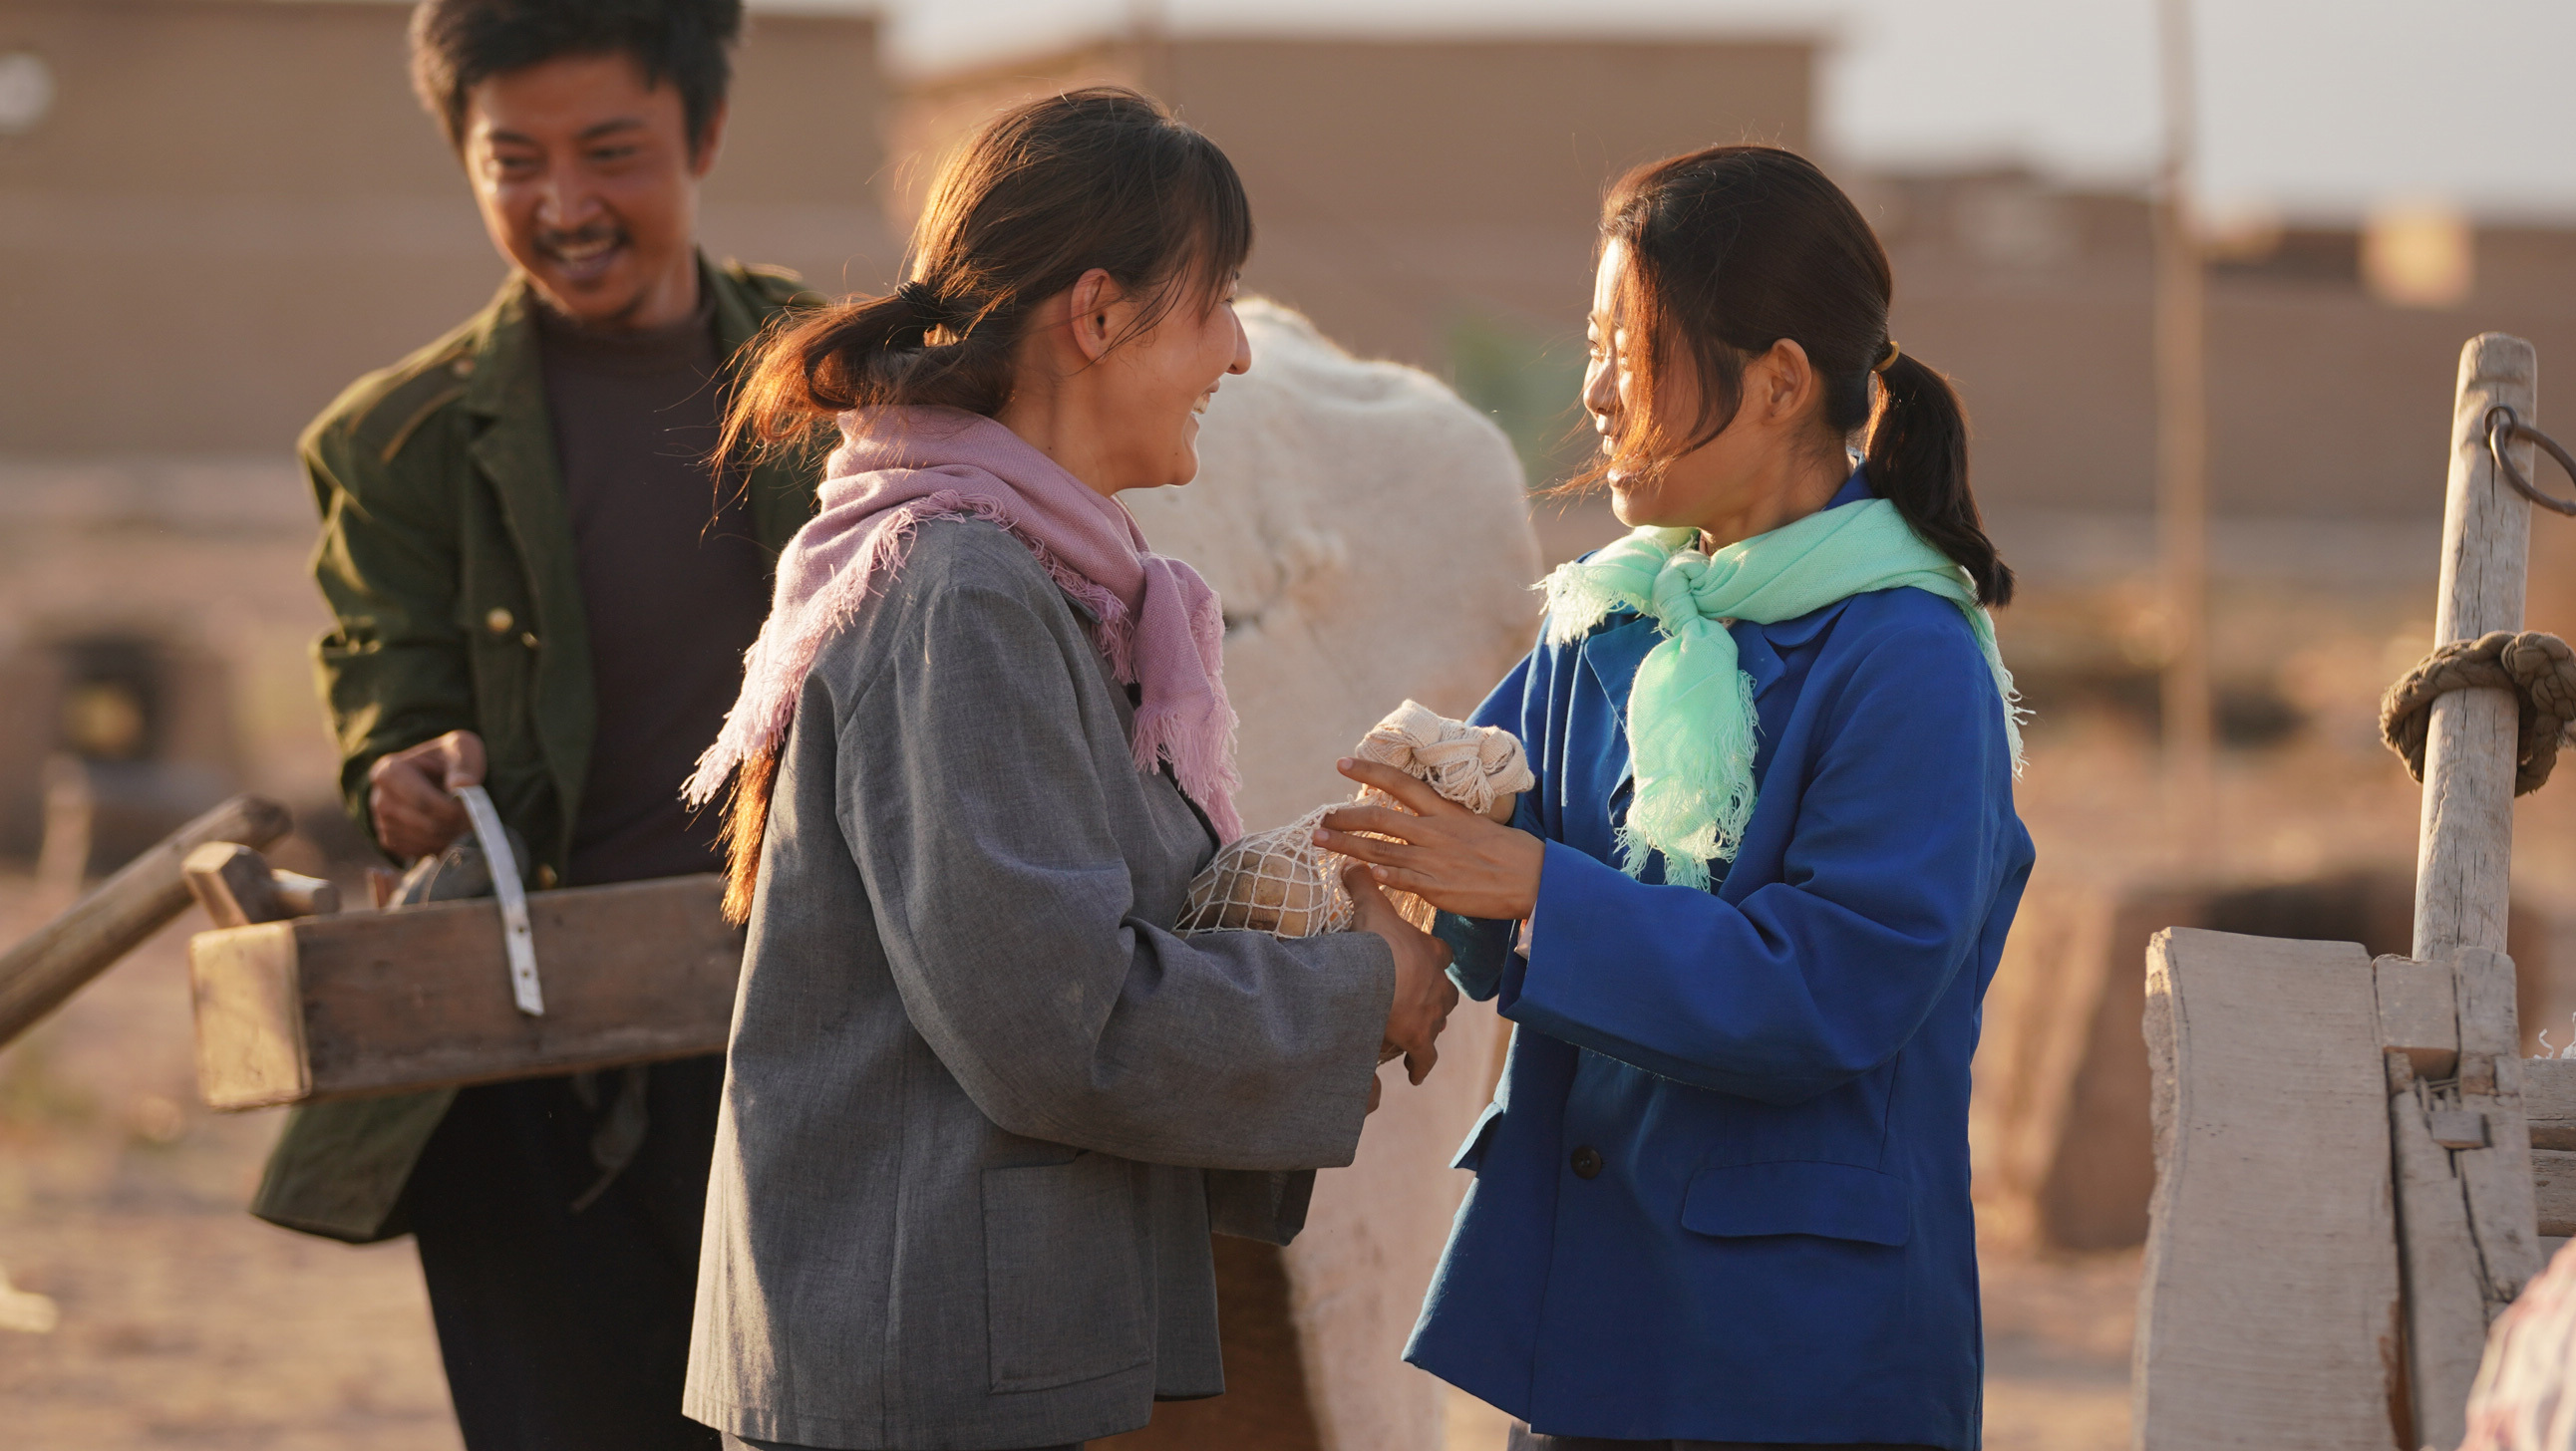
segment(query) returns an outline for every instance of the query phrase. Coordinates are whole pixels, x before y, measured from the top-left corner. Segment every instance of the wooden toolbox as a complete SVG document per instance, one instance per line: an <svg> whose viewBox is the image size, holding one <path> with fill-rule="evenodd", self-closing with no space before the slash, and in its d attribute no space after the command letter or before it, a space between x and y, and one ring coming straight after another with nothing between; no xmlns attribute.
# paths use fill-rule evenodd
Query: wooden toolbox
<svg viewBox="0 0 2576 1451"><path fill-rule="evenodd" d="M539 1017L515 1005L500 905L490 898L254 923L198 933L190 950L200 1085L205 1102L220 1110L240 1110L589 1070L722 1051L726 1045L744 936L719 915L722 879L711 874L536 893L525 899L545 1008Z"/></svg>

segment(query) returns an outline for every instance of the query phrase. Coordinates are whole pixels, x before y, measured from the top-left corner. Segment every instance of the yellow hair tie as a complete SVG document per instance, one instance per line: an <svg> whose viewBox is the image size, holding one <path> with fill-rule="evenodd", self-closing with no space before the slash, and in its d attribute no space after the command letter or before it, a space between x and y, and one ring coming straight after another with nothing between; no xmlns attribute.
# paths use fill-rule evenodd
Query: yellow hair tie
<svg viewBox="0 0 2576 1451"><path fill-rule="evenodd" d="M1892 338L1888 341L1885 353L1872 367L1874 373L1884 374L1897 361L1901 351L1896 340Z"/></svg>

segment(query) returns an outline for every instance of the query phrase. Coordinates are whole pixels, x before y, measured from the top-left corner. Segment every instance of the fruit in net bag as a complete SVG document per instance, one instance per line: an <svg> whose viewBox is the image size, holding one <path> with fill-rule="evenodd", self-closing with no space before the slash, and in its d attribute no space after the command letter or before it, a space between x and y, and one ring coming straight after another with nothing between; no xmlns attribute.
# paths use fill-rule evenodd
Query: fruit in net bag
<svg viewBox="0 0 2576 1451"><path fill-rule="evenodd" d="M1351 929L1358 909L1339 878L1349 859L1313 845L1312 834L1332 805L1317 807L1287 825L1248 835L1226 846L1191 883L1178 931L1258 930L1289 939ZM1390 765L1430 784L1442 796L1481 814L1493 815L1516 794L1536 784L1520 742L1508 731L1448 719L1409 699L1363 737L1353 756ZM1402 915L1426 930L1433 914L1427 904L1407 893L1389 893ZM1400 803L1373 788L1362 787L1355 800L1403 811Z"/></svg>
<svg viewBox="0 0 2576 1451"><path fill-rule="evenodd" d="M1227 845L1191 883L1178 931L1256 930L1291 939L1350 929L1356 919L1356 905L1339 878L1346 859L1314 845L1310 837L1331 806L1315 808L1288 825L1246 835Z"/></svg>

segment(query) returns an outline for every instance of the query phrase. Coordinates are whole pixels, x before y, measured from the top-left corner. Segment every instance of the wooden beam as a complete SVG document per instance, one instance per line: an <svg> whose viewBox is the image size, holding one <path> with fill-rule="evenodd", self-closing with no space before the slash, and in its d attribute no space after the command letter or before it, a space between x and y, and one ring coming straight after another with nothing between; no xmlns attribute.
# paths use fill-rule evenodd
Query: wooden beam
<svg viewBox="0 0 2576 1451"><path fill-rule="evenodd" d="M334 915L340 910L339 886L328 880L282 870L272 870L271 877L280 903L291 916Z"/></svg>
<svg viewBox="0 0 2576 1451"><path fill-rule="evenodd" d="M217 929L278 920L295 915L281 899L271 868L257 850L237 843L210 842L192 849L182 861L182 875L189 889Z"/></svg>
<svg viewBox="0 0 2576 1451"><path fill-rule="evenodd" d="M2518 705L2510 690L2480 689L2445 693L2431 707L2424 765L2413 958L2437 962L2462 945L2505 951L2509 893L2513 787L2517 768ZM2485 445L2484 417L2496 405L2510 406L2529 419L2536 409L2536 353L2529 342L2496 332L2471 338L2461 352L2455 398L2435 634L2436 645L2522 628L2530 504L2497 475ZM2522 469L2532 469L2532 445L2517 442Z"/></svg>
<svg viewBox="0 0 2576 1451"><path fill-rule="evenodd" d="M2482 1353L2486 1323L2482 1273L2465 1197L2449 1151L2434 1140L2422 1082L2406 1074L2401 1056L2390 1054L2389 1074L2399 1090L2388 1099L2389 1140L2393 1148L2394 1184L2406 1300L2404 1341L2414 1424L2408 1446L2456 1447L2465 1438L2465 1405Z"/></svg>
<svg viewBox="0 0 2576 1451"><path fill-rule="evenodd" d="M2450 1077L2456 1070L2460 1050L2456 981L2448 963L2430 963L2397 956L2383 956L2374 963L2382 1049L2405 1055L2413 1078L2439 1079Z"/></svg>
<svg viewBox="0 0 2576 1451"><path fill-rule="evenodd" d="M182 862L190 850L206 842L233 841L259 848L287 835L292 821L284 806L263 798L245 795L232 798L185 825L137 857L86 896L0 956L0 1045L7 1044L185 909L191 898L182 874Z"/></svg>
<svg viewBox="0 0 2576 1451"><path fill-rule="evenodd" d="M2524 1108L2533 1150L2576 1150L2576 1059L2540 1058L2526 1060L2522 1063ZM2543 1229L2542 1233L2565 1235L2571 1231Z"/></svg>
<svg viewBox="0 0 2576 1451"><path fill-rule="evenodd" d="M743 939L720 915L721 878L698 876L532 894L528 905L548 1013L531 1018L514 1007L497 906L487 899L267 923L199 934L191 944L201 1093L212 1108L235 1110L578 1071L722 1051L727 1042Z"/></svg>
<svg viewBox="0 0 2576 1451"><path fill-rule="evenodd" d="M2538 1233L2545 1236L2576 1237L2576 1151L2535 1149L2530 1152L2532 1157Z"/></svg>
<svg viewBox="0 0 2576 1451"><path fill-rule="evenodd" d="M2381 1069L2374 970L2357 944L2280 940L2179 928L2159 934L2149 949L2145 1030L2153 1071L2158 1178L2142 1283L2133 1383L2135 1443L2143 1451L2201 1451L2214 1446L2316 1451L2415 1446L2400 1420L2404 1386L2399 1354L2400 1286L2391 1203L2388 1095Z"/></svg>
<svg viewBox="0 0 2576 1451"><path fill-rule="evenodd" d="M234 843L209 843L192 850L183 863L183 878L215 927L231 927L298 916L335 914L339 909L339 888L328 880L272 868L258 851Z"/></svg>
<svg viewBox="0 0 2576 1451"><path fill-rule="evenodd" d="M2466 1433L2465 1411L2490 1322L2538 1269L2529 1142L2523 1115L2513 969L2506 951L2519 707L2512 691L2492 688L2443 693L2430 708L2420 819L2412 956L2418 964L2444 966L2453 974L2459 1044L2456 1077L2433 1075L2399 1044L2388 1053L2389 1118L2407 1303L2407 1351L2415 1446L2457 1446ZM2486 446L2485 416L2500 404L2532 417L2536 395L2536 353L2523 339L2490 332L2468 340L2461 352L2455 389L2434 645L2522 627L2530 505L2498 475Z"/></svg>
<svg viewBox="0 0 2576 1451"><path fill-rule="evenodd" d="M2400 1247L2407 1291L2409 1368L2418 1444L2454 1446L2466 1435L2465 1410L2490 1325L2539 1271L2533 1162L2524 1125L2523 1066L2516 1047L2513 963L2500 952L2466 946L2441 965L2384 957L2379 962ZM2435 970L2452 993L2456 1054L2448 1064L2412 1044L2426 1035L2419 1021L2437 1016L2438 1006L2422 988Z"/></svg>
<svg viewBox="0 0 2576 1451"><path fill-rule="evenodd" d="M2482 1139L2471 1131L2458 1134L2449 1147L2467 1198L2469 1219L2479 1254L2486 1322L2491 1323L2541 1271L2543 1261L2536 1241L2533 1173L2522 1092L2523 1072L2515 1007L2515 966L2501 951L2465 947L2456 953L2461 1051L2458 1079L2458 1113L2483 1127Z"/></svg>

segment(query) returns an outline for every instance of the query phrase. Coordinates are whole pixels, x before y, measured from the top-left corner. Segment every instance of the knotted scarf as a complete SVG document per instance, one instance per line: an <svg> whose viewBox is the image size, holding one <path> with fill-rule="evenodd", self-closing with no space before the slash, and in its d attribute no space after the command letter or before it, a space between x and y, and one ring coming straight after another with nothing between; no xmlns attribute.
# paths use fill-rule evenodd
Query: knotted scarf
<svg viewBox="0 0 2576 1451"><path fill-rule="evenodd" d="M1625 713L1635 792L1617 836L1628 874L1640 875L1651 852L1663 854L1667 881L1705 889L1711 861L1733 860L1755 806L1756 719L1751 678L1741 671L1729 622L1771 623L1792 619L1857 594L1908 586L1951 601L1966 618L1993 674L2016 772L2023 756L2013 686L1969 574L1912 530L1892 502L1876 498L1820 511L1772 531L1703 554L1691 529L1643 527L1585 560L1563 565L1545 579L1550 643L1576 641L1617 608L1630 608L1655 621L1662 638L1638 666Z"/></svg>
<svg viewBox="0 0 2576 1451"><path fill-rule="evenodd" d="M1140 688L1130 741L1137 768L1152 772L1168 761L1178 782L1228 841L1242 832L1233 797L1240 783L1233 760L1236 719L1221 682L1223 625L1218 595L1189 564L1153 553L1125 507L1091 488L1000 422L950 407L884 407L853 411L839 420L843 442L827 462L817 513L790 541L779 559L772 611L745 659L744 689L683 792L693 804L711 801L741 762L775 745L789 726L807 673L824 642L899 570L914 528L925 519L968 516L1000 525L1027 547L1061 589L1092 612L1094 637L1119 681Z"/></svg>

